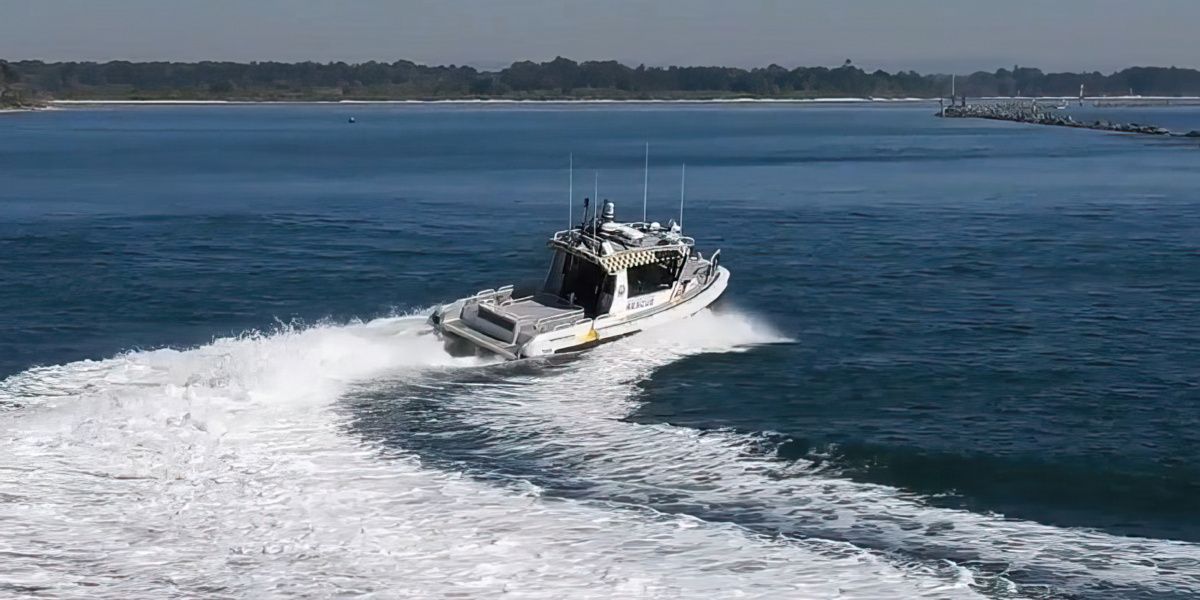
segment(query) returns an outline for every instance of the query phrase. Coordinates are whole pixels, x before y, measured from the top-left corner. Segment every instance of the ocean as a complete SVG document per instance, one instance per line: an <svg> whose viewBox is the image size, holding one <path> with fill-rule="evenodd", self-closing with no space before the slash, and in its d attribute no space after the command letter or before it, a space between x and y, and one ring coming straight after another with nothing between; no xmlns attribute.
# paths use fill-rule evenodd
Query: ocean
<svg viewBox="0 0 1200 600"><path fill-rule="evenodd" d="M0 597L105 598L219 597L814 598L1192 598L1200 590L1200 143L984 121L935 119L933 105L525 105L308 105L78 107L0 118ZM536 282L549 264L546 240L595 193L616 203L618 219L640 220L645 143L650 143L648 215L662 223L679 216L680 167L687 164L685 230L706 254L718 248L733 277L724 304L674 327L634 336L562 362L505 364L445 355L423 321L429 307L500 284ZM1107 108L1097 117L1200 130L1200 107ZM568 207L568 156L573 156L576 207Z"/></svg>

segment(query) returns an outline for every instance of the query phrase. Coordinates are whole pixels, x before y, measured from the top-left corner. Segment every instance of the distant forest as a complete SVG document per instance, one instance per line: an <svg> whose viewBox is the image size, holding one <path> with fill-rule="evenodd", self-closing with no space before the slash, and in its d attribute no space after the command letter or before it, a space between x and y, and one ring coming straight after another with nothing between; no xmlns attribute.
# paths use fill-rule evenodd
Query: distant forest
<svg viewBox="0 0 1200 600"><path fill-rule="evenodd" d="M501 98L516 99L706 99L731 97L778 98L845 97L869 98L944 97L950 94L950 75L862 70L848 61L838 68L804 67L789 69L775 65L752 69L721 67L630 67L614 61L576 62L562 57L543 63L523 61L497 71L482 71L466 66L426 66L407 61L359 63L199 62L84 62L0 61L0 103L17 104L46 99L98 99L361 100ZM1015 67L957 77L957 92L969 96L1075 96L1083 84L1088 95L1200 95L1200 70L1138 66L1113 73L1047 73L1035 68Z"/></svg>

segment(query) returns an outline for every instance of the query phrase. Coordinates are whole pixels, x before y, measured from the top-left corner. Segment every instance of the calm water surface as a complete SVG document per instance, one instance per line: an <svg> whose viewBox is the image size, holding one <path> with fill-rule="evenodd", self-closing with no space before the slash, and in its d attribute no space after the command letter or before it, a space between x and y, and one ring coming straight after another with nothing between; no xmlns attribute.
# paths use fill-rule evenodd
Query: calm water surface
<svg viewBox="0 0 1200 600"><path fill-rule="evenodd" d="M363 106L76 108L0 118L0 552L0 596L124 597L377 594L545 597L800 597L1185 598L1200 583L1200 144L993 122L933 119L930 107L590 106ZM728 307L660 336L637 336L563 364L491 365L445 357L414 313L478 289L540 278L546 263L545 237L567 223L567 154L574 152L577 200L598 187L626 218L640 218L642 143L651 142L650 214L664 222L678 211L679 164L688 164L686 227L706 251L717 248L733 274ZM1200 130L1200 108L1105 109L1103 117Z"/></svg>

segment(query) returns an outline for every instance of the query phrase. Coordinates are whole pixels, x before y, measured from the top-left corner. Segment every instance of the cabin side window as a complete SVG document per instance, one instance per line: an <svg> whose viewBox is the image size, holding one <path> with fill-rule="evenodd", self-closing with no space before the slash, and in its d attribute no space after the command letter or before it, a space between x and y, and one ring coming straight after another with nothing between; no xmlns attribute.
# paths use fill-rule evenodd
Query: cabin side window
<svg viewBox="0 0 1200 600"><path fill-rule="evenodd" d="M606 275L596 312L596 316L608 314L611 310L616 292L616 281L617 277L614 275Z"/></svg>
<svg viewBox="0 0 1200 600"><path fill-rule="evenodd" d="M565 259L562 268L561 287L557 294L560 298L584 309L586 316L591 317L607 312L607 306L601 312L601 293L607 290L611 297L612 278L598 265L569 254Z"/></svg>
<svg viewBox="0 0 1200 600"><path fill-rule="evenodd" d="M628 268L629 290L629 297L636 296L655 292L670 288L675 280L675 269L668 263L654 263Z"/></svg>
<svg viewBox="0 0 1200 600"><path fill-rule="evenodd" d="M541 292L555 296L560 296L563 285L567 255L562 252L555 252L550 268L545 281Z"/></svg>
<svg viewBox="0 0 1200 600"><path fill-rule="evenodd" d="M566 263L570 257L564 252L554 252L554 258L550 264L550 271L546 275L546 281L541 287L542 293L558 296L562 296L563 288L563 278L566 273Z"/></svg>

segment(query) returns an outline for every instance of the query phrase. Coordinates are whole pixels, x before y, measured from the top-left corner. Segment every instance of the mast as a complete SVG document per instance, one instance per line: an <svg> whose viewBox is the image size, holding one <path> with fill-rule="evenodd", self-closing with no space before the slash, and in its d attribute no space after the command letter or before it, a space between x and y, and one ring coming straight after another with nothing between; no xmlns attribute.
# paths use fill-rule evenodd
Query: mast
<svg viewBox="0 0 1200 600"><path fill-rule="evenodd" d="M645 146L644 182L643 205L643 223L646 223L647 219L648 180L648 169L649 147L648 141Z"/></svg>
<svg viewBox="0 0 1200 600"><path fill-rule="evenodd" d="M680 234L683 230L684 201L685 197L686 167L686 163L682 163L681 170L680 208L679 219Z"/></svg>
<svg viewBox="0 0 1200 600"><path fill-rule="evenodd" d="M568 229L573 228L573 153L569 153L569 214Z"/></svg>
<svg viewBox="0 0 1200 600"><path fill-rule="evenodd" d="M598 192L598 171L594 171L594 191L593 214L593 225L597 219L600 202L600 198Z"/></svg>

